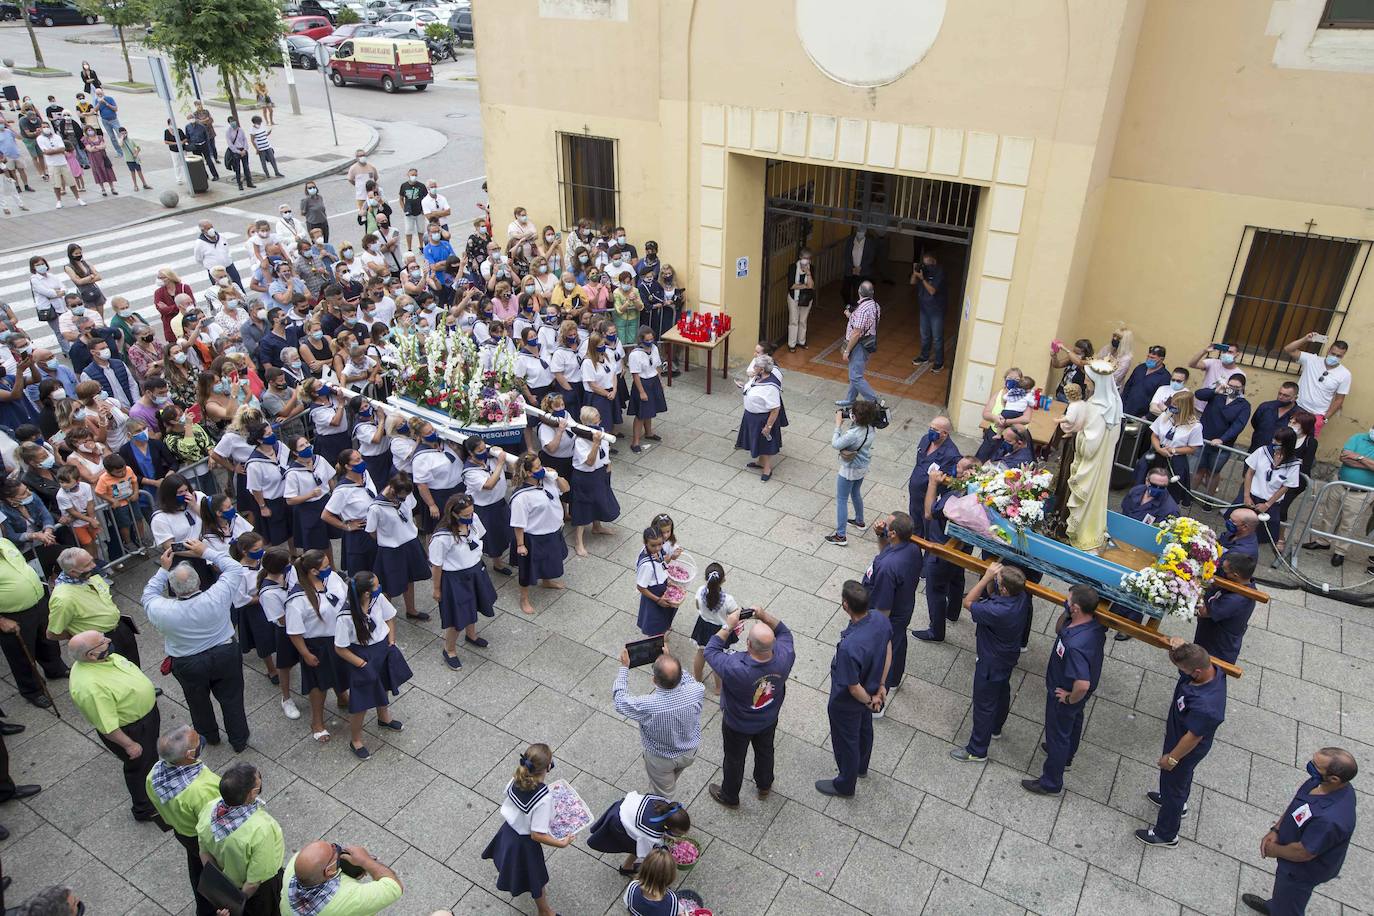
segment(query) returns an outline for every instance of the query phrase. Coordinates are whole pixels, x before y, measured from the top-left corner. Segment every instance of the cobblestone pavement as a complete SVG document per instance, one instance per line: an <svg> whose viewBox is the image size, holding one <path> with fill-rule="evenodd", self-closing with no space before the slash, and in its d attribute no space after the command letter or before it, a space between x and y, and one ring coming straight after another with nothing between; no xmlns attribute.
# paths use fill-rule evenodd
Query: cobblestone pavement
<svg viewBox="0 0 1374 916"><path fill-rule="evenodd" d="M739 810L722 810L706 794L721 762L719 710L708 702L701 752L679 784L705 855L683 884L698 889L718 914L1105 914L1233 913L1242 891L1267 892L1274 865L1257 857L1258 840L1290 799L1311 749L1343 744L1374 769L1374 632L1365 609L1288 591L1256 610L1217 743L1200 769L1178 849L1146 851L1130 835L1154 816L1148 801L1174 679L1165 655L1141 644L1110 642L1100 689L1092 702L1083 744L1061 799L1028 795L1017 780L1038 770L1050 609L1037 602L1035 634L1014 678L1012 715L987 764L956 764L945 755L969 730L973 628L965 617L943 645L912 644L907 680L877 728L872 770L854 799L823 798L811 784L834 773L825 710L829 660L840 629L839 586L860 575L875 549L871 531L841 549L821 541L833 523L834 461L829 439L836 384L790 373L786 395L791 421L773 480L764 484L732 447L740 400L728 382L706 397L699 368L671 388L662 444L637 456L621 447L612 478L624 513L611 535L589 538L590 559L570 558L563 592L536 590L537 615L521 615L513 582L502 582L498 616L481 624L489 649L460 648L464 668L452 672L441 662L438 624L399 624L400 641L416 675L394 707L406 730L382 735L369 726L372 760L360 762L348 751L344 721L332 719L335 741L317 746L304 720L287 721L255 658L246 691L253 739L243 756L263 769L265 803L283 825L289 851L316 837L368 846L402 875L407 894L391 912L422 915L447 906L464 916L513 912L480 852L500 824L498 803L519 751L531 740L552 744L562 775L599 811L627 790L646 788L636 730L613 712L610 693L620 644L636 636L632 570L644 525L661 509L673 514L682 544L700 561L725 564L728 589L743 604L764 603L796 632L798 659L781 717L775 791L760 803L747 784ZM29 728L8 742L16 781L43 783L41 795L0 808L11 838L0 846L12 904L40 885L61 881L76 886L94 913L190 913L183 852L169 834L131 820L118 766L76 713L59 681L61 720L22 701L7 680L0 699L9 718ZM550 854L551 899L565 916L623 913L616 863L577 844ZM881 434L864 495L869 514L906 507L905 481L933 408L905 401L894 406L894 426ZM1374 911L1374 833L1358 831L1341 879L1325 886L1308 911L1316 916ZM188 720L176 680L156 674L163 654L156 632L145 626L142 641L147 671L162 688L163 728ZM142 622L136 599L152 568L145 563L119 576L120 603ZM674 644L683 654L694 616L686 610L676 618ZM234 757L227 745L207 749L206 762L221 770ZM642 668L632 675L632 690L649 689ZM514 909L534 913L527 896Z"/></svg>

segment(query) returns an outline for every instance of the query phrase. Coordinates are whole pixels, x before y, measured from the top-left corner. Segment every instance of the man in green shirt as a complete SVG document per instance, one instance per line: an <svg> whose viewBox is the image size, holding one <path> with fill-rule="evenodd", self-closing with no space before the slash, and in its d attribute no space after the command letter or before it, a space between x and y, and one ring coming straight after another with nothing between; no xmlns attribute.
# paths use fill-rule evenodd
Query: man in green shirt
<svg viewBox="0 0 1374 916"><path fill-rule="evenodd" d="M283 863L285 851L282 829L258 799L262 786L261 773L249 763L238 763L227 769L220 779L220 794L200 814L197 829L202 862L215 864L231 882L240 887L246 901L243 911L244 916L277 916L279 898L282 892Z"/></svg>
<svg viewBox="0 0 1374 916"><path fill-rule="evenodd" d="M362 846L340 847L328 842L317 841L306 845L287 864L286 872L290 876L281 898L281 916L372 916L399 900L404 888L395 872L377 860ZM366 873L372 880L364 882L342 871L347 865Z"/></svg>
<svg viewBox="0 0 1374 916"><path fill-rule="evenodd" d="M69 648L76 661L71 670L69 687L72 701L85 718L94 726L100 739L123 763L124 777L131 799L134 820L152 821L159 815L147 796L146 778L157 759L157 745L160 729L160 716L152 683L135 664L111 651L112 641L100 632L86 631L71 637Z"/></svg>
<svg viewBox="0 0 1374 916"><path fill-rule="evenodd" d="M60 570L49 601L48 637L57 640L68 638L77 633L93 630L108 636L113 644L113 653L127 659L137 666L142 666L137 641L137 630L131 618L121 614L110 594L108 583L95 573L98 564L85 549L78 547L65 549L57 558Z"/></svg>
<svg viewBox="0 0 1374 916"><path fill-rule="evenodd" d="M45 708L51 705L24 649L26 645L48 679L67 678L68 670L62 659L60 647L45 634L49 625L49 600L42 580L25 560L22 552L9 538L0 538L0 649L6 657L20 693L33 705Z"/></svg>
<svg viewBox="0 0 1374 916"><path fill-rule="evenodd" d="M1318 530L1330 532L1342 538L1361 539L1374 501L1374 495L1365 490L1350 490L1342 488L1332 497L1327 497L1322 504L1322 512L1313 526ZM1366 487L1374 487L1374 429L1351 436L1344 445L1340 454L1338 480ZM1320 536L1316 536L1302 546L1306 549L1318 550L1332 549L1331 565L1338 567L1343 565L1350 543L1338 540L1333 545L1330 539ZM1369 569L1374 575L1374 563Z"/></svg>
<svg viewBox="0 0 1374 916"><path fill-rule="evenodd" d="M147 795L162 818L174 831L177 840L186 850L190 881L196 904L197 916L215 916L216 908L197 892L203 869L197 831L199 816L206 807L221 796L220 778L199 760L203 743L198 733L190 725L182 725L160 738L157 745L159 759L147 777Z"/></svg>

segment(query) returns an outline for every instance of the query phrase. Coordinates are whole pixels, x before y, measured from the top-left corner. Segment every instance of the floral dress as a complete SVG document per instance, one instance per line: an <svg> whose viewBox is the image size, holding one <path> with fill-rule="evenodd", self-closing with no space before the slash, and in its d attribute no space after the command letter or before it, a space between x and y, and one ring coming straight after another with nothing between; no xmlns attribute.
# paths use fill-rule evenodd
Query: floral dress
<svg viewBox="0 0 1374 916"><path fill-rule="evenodd" d="M112 184L117 182L117 176L112 167L106 151L106 145L104 139L98 135L84 137L82 144L87 153L94 181L99 184Z"/></svg>

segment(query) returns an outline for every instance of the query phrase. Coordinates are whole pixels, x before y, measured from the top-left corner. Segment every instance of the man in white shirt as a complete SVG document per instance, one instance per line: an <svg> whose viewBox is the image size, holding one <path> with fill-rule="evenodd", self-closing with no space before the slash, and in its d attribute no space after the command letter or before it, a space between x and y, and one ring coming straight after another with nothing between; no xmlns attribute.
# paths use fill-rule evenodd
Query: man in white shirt
<svg viewBox="0 0 1374 916"><path fill-rule="evenodd" d="M39 135L35 138L48 172L56 199L56 208L62 208L63 189L69 189L73 197L80 206L86 206L85 201L81 200L72 174L66 159L66 144L62 137L57 136L50 125L45 125Z"/></svg>
<svg viewBox="0 0 1374 916"><path fill-rule="evenodd" d="M1341 409L1352 382L1352 373L1341 363L1348 350L1348 344L1342 340L1332 341L1325 358L1302 350L1309 342L1325 343L1326 337L1316 332L1311 332L1301 338L1291 342L1284 347L1285 354L1299 361L1300 373L1297 403L1300 409L1313 414L1317 420L1316 430L1319 434L1323 425Z"/></svg>
<svg viewBox="0 0 1374 916"><path fill-rule="evenodd" d="M431 179L427 184L427 193L422 202L422 213L426 222L430 219L437 219L442 227L446 230L448 229L448 220L451 214L451 209L446 197L439 193L437 181Z"/></svg>
<svg viewBox="0 0 1374 916"><path fill-rule="evenodd" d="M193 248L193 257L214 283L215 279L211 272L214 267L223 267L234 282L242 289L243 283L234 264L227 240L215 228L211 220L203 220L199 223L200 233Z"/></svg>
<svg viewBox="0 0 1374 916"><path fill-rule="evenodd" d="M275 229L275 237L286 244L289 249L294 250L300 241L309 241L308 228L304 221L295 217L290 206L283 203L279 208L279 217L276 222Z"/></svg>

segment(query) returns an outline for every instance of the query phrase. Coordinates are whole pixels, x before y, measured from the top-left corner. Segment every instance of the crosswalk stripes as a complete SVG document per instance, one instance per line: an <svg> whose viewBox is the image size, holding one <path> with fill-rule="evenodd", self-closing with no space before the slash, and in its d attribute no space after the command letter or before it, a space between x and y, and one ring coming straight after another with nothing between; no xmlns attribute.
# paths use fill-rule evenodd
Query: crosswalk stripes
<svg viewBox="0 0 1374 916"><path fill-rule="evenodd" d="M152 303L158 269L170 269L192 288L198 302L209 286L209 279L191 255L198 234L197 219L171 217L73 240L81 244L85 258L102 276L100 287L107 299L125 296L136 311L154 327L160 327L160 319ZM36 253L46 258L54 272L61 271L66 262L66 244L15 252L0 259L0 299L11 305L22 328L30 333L37 348L56 349L56 340L47 324L38 320L29 282L29 258ZM238 212L221 214L212 209L208 214L230 244L235 264L246 282L252 271L246 249L240 244L244 233L229 230L244 218ZM107 304L106 320L113 315Z"/></svg>

